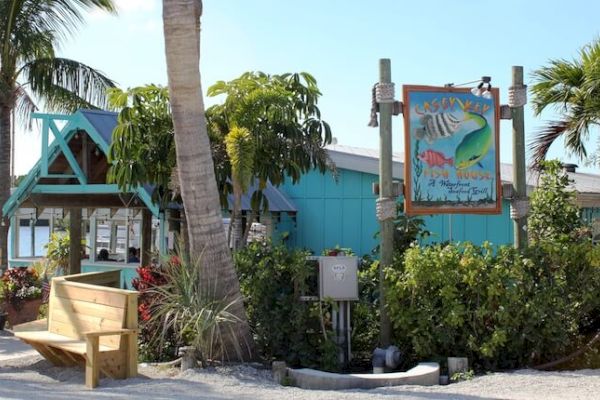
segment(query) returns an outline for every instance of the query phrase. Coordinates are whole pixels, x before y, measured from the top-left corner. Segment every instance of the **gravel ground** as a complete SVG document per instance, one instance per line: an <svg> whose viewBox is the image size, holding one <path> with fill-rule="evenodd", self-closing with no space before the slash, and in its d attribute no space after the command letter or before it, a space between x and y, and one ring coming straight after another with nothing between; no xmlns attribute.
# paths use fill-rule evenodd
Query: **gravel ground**
<svg viewBox="0 0 600 400"><path fill-rule="evenodd" d="M413 400L436 399L525 399L529 400L542 399L600 399L600 370L585 370L566 372L541 372L530 370L520 370L509 373L498 373L477 377L470 381L444 386L427 387L409 386L390 387L368 390L314 391L276 385L272 380L270 371L247 365L237 365L201 370L191 370L181 373L176 369L140 365L140 377L123 381L107 379L102 379L99 387L91 391L84 387L84 369L54 367L39 356L26 356L0 361L0 399L7 399L141 399L258 399L305 399L309 400L334 399L402 399Z"/></svg>

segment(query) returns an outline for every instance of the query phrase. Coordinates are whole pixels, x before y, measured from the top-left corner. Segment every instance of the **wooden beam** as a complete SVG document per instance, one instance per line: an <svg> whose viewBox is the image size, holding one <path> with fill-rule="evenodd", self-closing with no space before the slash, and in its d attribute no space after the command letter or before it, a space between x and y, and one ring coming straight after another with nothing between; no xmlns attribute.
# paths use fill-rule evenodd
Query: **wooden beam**
<svg viewBox="0 0 600 400"><path fill-rule="evenodd" d="M72 152L54 121L50 121L50 129L53 133L55 137L56 142L61 149L63 154L67 160L70 166L73 171L77 176L81 184L87 184L87 178L81 169L79 165Z"/></svg>
<svg viewBox="0 0 600 400"><path fill-rule="evenodd" d="M81 273L81 220L81 208L72 208L69 210L70 216L70 225L69 268L69 274L76 274Z"/></svg>
<svg viewBox="0 0 600 400"><path fill-rule="evenodd" d="M142 211L141 232L141 250L140 248L141 265L144 266L150 265L151 258L152 224L152 214L149 210L144 208Z"/></svg>

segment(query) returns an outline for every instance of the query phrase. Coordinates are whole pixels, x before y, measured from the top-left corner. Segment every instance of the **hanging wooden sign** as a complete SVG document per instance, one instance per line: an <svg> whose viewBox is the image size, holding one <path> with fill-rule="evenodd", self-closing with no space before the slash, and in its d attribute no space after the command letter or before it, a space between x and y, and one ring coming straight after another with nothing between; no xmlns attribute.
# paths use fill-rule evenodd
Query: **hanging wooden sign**
<svg viewBox="0 0 600 400"><path fill-rule="evenodd" d="M444 214L451 213L496 214L501 212L499 153L499 91L493 87L487 96L476 96L467 88L439 87L404 85L403 90L405 137L405 210L408 215L421 214Z"/></svg>

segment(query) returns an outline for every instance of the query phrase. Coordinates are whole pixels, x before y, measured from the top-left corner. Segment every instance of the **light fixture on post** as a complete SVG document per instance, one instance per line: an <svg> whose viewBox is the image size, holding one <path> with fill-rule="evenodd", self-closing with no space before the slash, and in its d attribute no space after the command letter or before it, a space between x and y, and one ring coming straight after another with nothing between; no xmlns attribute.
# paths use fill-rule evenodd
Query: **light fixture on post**
<svg viewBox="0 0 600 400"><path fill-rule="evenodd" d="M486 99L490 99L492 98L491 87L492 89L491 82L491 77L487 76L483 76L477 87L471 89L471 93L475 96L480 97L482 97Z"/></svg>

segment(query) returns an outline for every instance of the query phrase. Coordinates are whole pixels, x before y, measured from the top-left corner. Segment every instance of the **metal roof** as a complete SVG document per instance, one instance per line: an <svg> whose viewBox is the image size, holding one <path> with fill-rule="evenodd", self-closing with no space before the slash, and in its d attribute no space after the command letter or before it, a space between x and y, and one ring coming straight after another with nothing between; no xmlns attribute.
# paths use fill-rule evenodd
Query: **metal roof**
<svg viewBox="0 0 600 400"><path fill-rule="evenodd" d="M89 110L83 109L78 111L90 122L90 124L94 127L96 131L105 141L107 145L110 145L112 141L112 132L115 127L117 123L117 118L118 114L114 112L105 111L99 110Z"/></svg>
<svg viewBox="0 0 600 400"><path fill-rule="evenodd" d="M294 204L283 192L279 190L268 181L267 185L263 192L268 202L268 208L270 212L279 212L294 213L298 211ZM258 188L256 181L249 189L247 192L242 195L242 211L249 211L252 209L251 204L251 199L252 195ZM228 199L229 209L233 209L233 194L229 194Z"/></svg>

